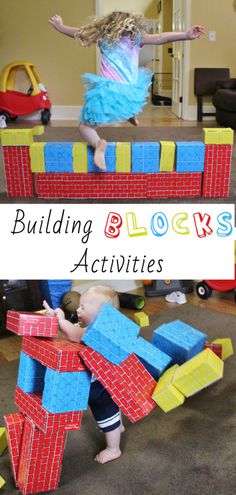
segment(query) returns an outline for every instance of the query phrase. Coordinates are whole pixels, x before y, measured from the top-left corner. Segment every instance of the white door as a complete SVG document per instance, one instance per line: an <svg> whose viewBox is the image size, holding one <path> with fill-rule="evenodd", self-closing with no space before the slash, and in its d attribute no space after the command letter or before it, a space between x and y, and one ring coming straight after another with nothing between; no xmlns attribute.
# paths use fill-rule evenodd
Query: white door
<svg viewBox="0 0 236 495"><path fill-rule="evenodd" d="M184 53L182 41L178 41L173 43L173 60L172 83L172 111L177 117L181 118L182 116L183 84L183 57ZM184 31L185 21L185 15L184 0L173 0L173 31L179 32L180 31Z"/></svg>

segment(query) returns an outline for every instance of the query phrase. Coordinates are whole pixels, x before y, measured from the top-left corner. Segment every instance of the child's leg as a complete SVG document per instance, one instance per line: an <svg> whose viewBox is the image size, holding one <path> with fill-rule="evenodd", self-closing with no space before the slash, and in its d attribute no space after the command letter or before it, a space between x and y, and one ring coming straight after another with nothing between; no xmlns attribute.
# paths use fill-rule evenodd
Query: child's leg
<svg viewBox="0 0 236 495"><path fill-rule="evenodd" d="M99 454L97 454L94 460L102 464L103 464L116 459L120 457L121 456L120 443L121 430L120 426L115 429L111 431L105 432L106 446L107 444L106 449L102 450Z"/></svg>
<svg viewBox="0 0 236 495"><path fill-rule="evenodd" d="M110 395L97 379L96 381L91 383L89 402L90 408L101 431L104 432L106 441L106 448L99 453L95 458L96 461L103 464L118 458L121 454L120 448L121 424L120 418L121 418L119 407L115 404Z"/></svg>
<svg viewBox="0 0 236 495"><path fill-rule="evenodd" d="M136 115L135 115L129 119L128 120L132 125L137 126L139 125L139 121Z"/></svg>
<svg viewBox="0 0 236 495"><path fill-rule="evenodd" d="M79 128L81 134L85 141L95 149L94 157L94 161L97 167L103 170L106 170L105 157L105 153L107 145L106 141L100 138L94 127L81 123Z"/></svg>

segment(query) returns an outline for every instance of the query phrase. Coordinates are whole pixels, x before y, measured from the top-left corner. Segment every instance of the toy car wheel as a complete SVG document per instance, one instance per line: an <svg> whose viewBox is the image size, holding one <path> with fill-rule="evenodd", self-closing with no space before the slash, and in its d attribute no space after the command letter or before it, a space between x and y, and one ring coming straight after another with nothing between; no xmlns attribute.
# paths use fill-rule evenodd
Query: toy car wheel
<svg viewBox="0 0 236 495"><path fill-rule="evenodd" d="M197 294L201 299L205 299L209 298L212 294L212 290L206 283L202 282L197 284L196 289Z"/></svg>
<svg viewBox="0 0 236 495"><path fill-rule="evenodd" d="M5 117L6 123L7 124L10 122L11 118L10 119L10 115L9 113L4 111L0 111L0 115Z"/></svg>
<svg viewBox="0 0 236 495"><path fill-rule="evenodd" d="M47 125L50 120L51 116L51 113L49 109L44 109L43 111L42 109L41 116L41 120L43 125Z"/></svg>

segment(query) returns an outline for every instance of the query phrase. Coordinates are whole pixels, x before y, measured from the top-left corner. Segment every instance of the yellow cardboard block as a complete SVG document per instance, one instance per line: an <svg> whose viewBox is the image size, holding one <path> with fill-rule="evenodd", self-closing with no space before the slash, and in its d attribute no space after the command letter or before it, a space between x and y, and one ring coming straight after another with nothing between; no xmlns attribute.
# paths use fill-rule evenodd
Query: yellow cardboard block
<svg viewBox="0 0 236 495"><path fill-rule="evenodd" d="M222 347L222 360L224 361L228 358L234 354L233 346L232 344L232 340L229 338L225 338L221 339L217 339L212 342L214 344L220 344Z"/></svg>
<svg viewBox="0 0 236 495"><path fill-rule="evenodd" d="M207 144L220 144L220 138L219 129L217 128L205 128L203 129L204 137L204 143Z"/></svg>
<svg viewBox="0 0 236 495"><path fill-rule="evenodd" d="M0 476L0 489L3 488L3 487L5 484L6 483L4 479Z"/></svg>
<svg viewBox="0 0 236 495"><path fill-rule="evenodd" d="M125 173L130 173L131 171L131 143L129 142L117 142L116 145L116 172Z"/></svg>
<svg viewBox="0 0 236 495"><path fill-rule="evenodd" d="M83 142L73 143L73 149L72 153L73 157L73 169L75 173L84 173L88 172L88 162L87 147L87 143Z"/></svg>
<svg viewBox="0 0 236 495"><path fill-rule="evenodd" d="M224 363L214 352L209 349L205 349L205 350L178 368L173 379L173 385L181 392L187 397L191 396L198 392L202 389L210 385L219 380L223 377L223 373Z"/></svg>
<svg viewBox="0 0 236 495"><path fill-rule="evenodd" d="M184 395L176 389L176 388L172 383L176 372L180 365L175 365L167 370L160 378L157 383L157 385L152 395L153 400L157 403L162 410L166 413L180 406L184 403L185 399Z"/></svg>
<svg viewBox="0 0 236 495"><path fill-rule="evenodd" d="M44 151L44 147L46 143L42 142L36 142L38 143L33 143L30 147L31 172L35 173L41 173L45 172L45 164Z"/></svg>
<svg viewBox="0 0 236 495"><path fill-rule="evenodd" d="M141 328L144 327L149 326L149 319L148 315L144 312L141 312L141 311L134 314L134 319L135 323L137 323Z"/></svg>
<svg viewBox="0 0 236 495"><path fill-rule="evenodd" d="M233 145L234 143L234 131L230 128L205 128L203 129L204 135L204 140L205 144L228 144Z"/></svg>
<svg viewBox="0 0 236 495"><path fill-rule="evenodd" d="M176 146L174 142L168 141L162 141L160 142L161 146L160 169L160 172L170 172L174 171L175 159L175 154Z"/></svg>
<svg viewBox="0 0 236 495"><path fill-rule="evenodd" d="M3 427L1 427L0 430L0 454L1 456L7 447L7 436L6 429Z"/></svg>
<svg viewBox="0 0 236 495"><path fill-rule="evenodd" d="M219 130L220 140L220 144L225 144L233 145L234 143L234 131L230 128L224 128Z"/></svg>
<svg viewBox="0 0 236 495"><path fill-rule="evenodd" d="M43 134L44 130L44 126L35 126L34 128L28 129L8 129L2 130L1 134L1 138L2 146L30 146L34 141L33 136L35 135L39 135Z"/></svg>
<svg viewBox="0 0 236 495"><path fill-rule="evenodd" d="M234 262L236 265L236 240L234 243Z"/></svg>

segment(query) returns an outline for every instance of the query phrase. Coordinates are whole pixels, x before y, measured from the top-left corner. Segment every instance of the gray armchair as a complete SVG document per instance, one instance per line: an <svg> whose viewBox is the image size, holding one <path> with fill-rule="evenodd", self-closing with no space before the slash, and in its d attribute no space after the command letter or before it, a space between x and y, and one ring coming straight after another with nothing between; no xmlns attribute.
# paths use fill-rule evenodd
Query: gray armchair
<svg viewBox="0 0 236 495"><path fill-rule="evenodd" d="M216 86L216 92L213 98L213 103L216 108L216 119L218 123L223 126L230 127L236 130L236 78L230 78L226 80L217 81Z"/></svg>

